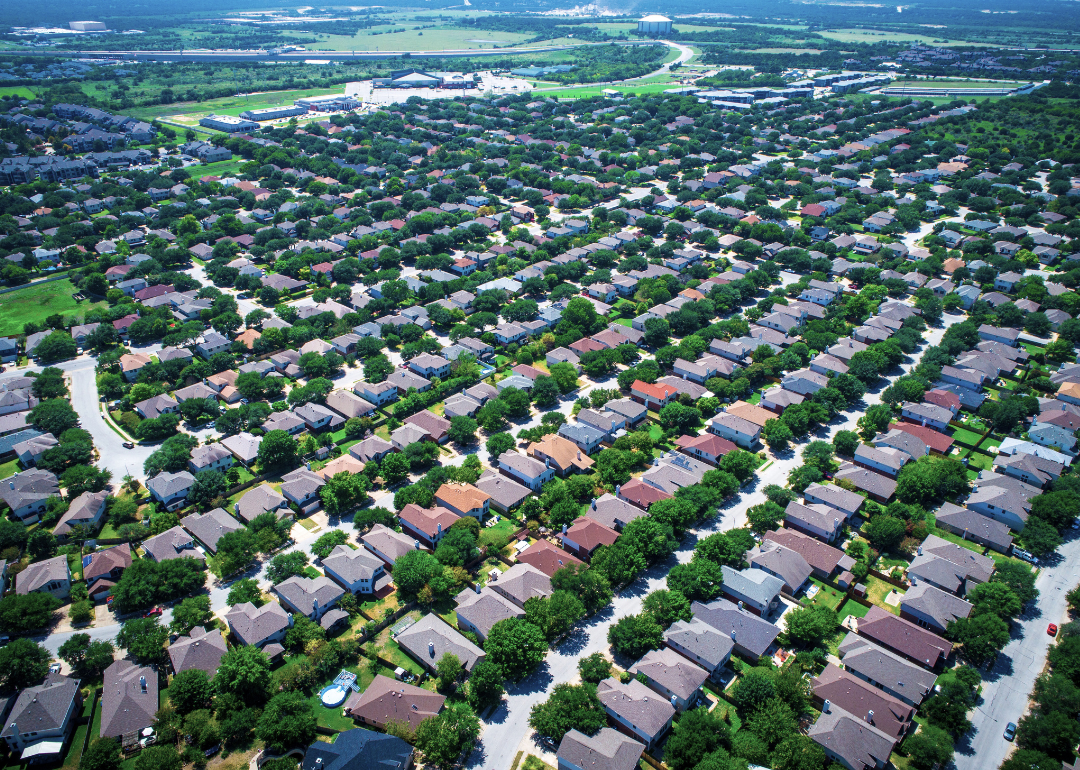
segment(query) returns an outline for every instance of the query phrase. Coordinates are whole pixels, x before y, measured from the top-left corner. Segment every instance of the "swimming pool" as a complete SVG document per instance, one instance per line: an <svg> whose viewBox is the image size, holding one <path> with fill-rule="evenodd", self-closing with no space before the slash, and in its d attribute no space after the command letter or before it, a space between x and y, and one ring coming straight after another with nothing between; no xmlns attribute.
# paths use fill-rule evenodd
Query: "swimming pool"
<svg viewBox="0 0 1080 770"><path fill-rule="evenodd" d="M339 685L335 684L326 687L321 690L319 694L322 705L329 708L333 708L341 705L346 699L350 689Z"/></svg>

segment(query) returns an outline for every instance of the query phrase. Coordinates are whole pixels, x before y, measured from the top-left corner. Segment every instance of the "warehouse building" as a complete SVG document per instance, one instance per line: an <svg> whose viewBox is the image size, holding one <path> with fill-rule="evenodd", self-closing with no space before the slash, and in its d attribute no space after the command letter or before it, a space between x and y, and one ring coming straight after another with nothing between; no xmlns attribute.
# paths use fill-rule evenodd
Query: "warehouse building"
<svg viewBox="0 0 1080 770"><path fill-rule="evenodd" d="M269 121L278 119L306 114L308 110L306 107L295 104L287 106L270 107L246 111L240 114L241 118L252 121Z"/></svg>
<svg viewBox="0 0 1080 770"><path fill-rule="evenodd" d="M199 120L199 125L205 127L231 133L253 131L259 129L259 124L249 119L224 115L211 114Z"/></svg>
<svg viewBox="0 0 1080 770"><path fill-rule="evenodd" d="M672 21L668 18L664 16L656 14L651 14L643 17L638 21L637 32L644 35L658 35L667 34L672 31Z"/></svg>
<svg viewBox="0 0 1080 770"><path fill-rule="evenodd" d="M478 79L475 73L445 72L425 71L414 69L407 69L391 72L389 77L383 78L375 78L372 85L376 88L458 88L467 89L476 88Z"/></svg>

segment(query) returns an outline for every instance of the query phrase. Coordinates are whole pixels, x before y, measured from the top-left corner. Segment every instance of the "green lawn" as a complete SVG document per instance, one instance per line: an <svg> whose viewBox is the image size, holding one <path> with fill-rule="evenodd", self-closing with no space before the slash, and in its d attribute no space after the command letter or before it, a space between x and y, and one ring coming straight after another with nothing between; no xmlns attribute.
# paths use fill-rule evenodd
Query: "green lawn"
<svg viewBox="0 0 1080 770"><path fill-rule="evenodd" d="M191 174L191 178L196 179L211 175L223 177L239 174L241 168L247 161L241 158L228 161L220 161L189 168Z"/></svg>
<svg viewBox="0 0 1080 770"><path fill-rule="evenodd" d="M4 479L10 477L20 470L20 466L17 457L1 464L0 465L0 479Z"/></svg>
<svg viewBox="0 0 1080 770"><path fill-rule="evenodd" d="M35 98L35 93L28 88L21 86L8 86L4 87L0 87L0 97L12 96L16 96L29 99Z"/></svg>
<svg viewBox="0 0 1080 770"><path fill-rule="evenodd" d="M824 606L835 611L844 600L844 594L837 589L826 584L815 578L811 578L811 582L819 588L818 592L811 600L814 606Z"/></svg>
<svg viewBox="0 0 1080 770"><path fill-rule="evenodd" d="M899 613L899 606L885 603L885 598L895 589L892 585L872 576L868 576L866 580L867 592L867 599L872 603L888 611L898 615Z"/></svg>
<svg viewBox="0 0 1080 770"><path fill-rule="evenodd" d="M956 441L971 445L976 445L981 438L981 434L962 428L953 429L952 438Z"/></svg>
<svg viewBox="0 0 1080 770"><path fill-rule="evenodd" d="M20 334L27 322L41 323L51 315L59 314L68 317L82 318L89 309L107 307L107 302L76 302L71 295L77 291L71 281L66 279L24 287L16 291L0 295L0 336Z"/></svg>
<svg viewBox="0 0 1080 770"><path fill-rule="evenodd" d="M519 525L515 521L503 517L496 525L489 527L482 527L478 541L481 546L507 541L519 529Z"/></svg>
<svg viewBox="0 0 1080 770"><path fill-rule="evenodd" d="M859 603L849 599L843 603L838 612L838 615L841 620L849 615L858 618L865 617L869 610L869 608Z"/></svg>

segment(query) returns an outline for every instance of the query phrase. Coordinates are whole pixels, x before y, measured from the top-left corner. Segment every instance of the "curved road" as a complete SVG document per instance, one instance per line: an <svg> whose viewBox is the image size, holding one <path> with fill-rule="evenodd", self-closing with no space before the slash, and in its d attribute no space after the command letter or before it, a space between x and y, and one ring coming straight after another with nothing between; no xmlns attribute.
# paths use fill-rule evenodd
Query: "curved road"
<svg viewBox="0 0 1080 770"><path fill-rule="evenodd" d="M592 88L598 86L608 86L633 83L643 81L661 75L669 73L672 66L684 64L692 59L694 55L693 49L684 45L665 40L660 42L674 49L679 51L679 56L674 60L663 65L655 71L639 77L616 81L609 81L597 83L569 84L569 85L532 90L532 93L542 93L548 91L560 91L570 89Z"/></svg>

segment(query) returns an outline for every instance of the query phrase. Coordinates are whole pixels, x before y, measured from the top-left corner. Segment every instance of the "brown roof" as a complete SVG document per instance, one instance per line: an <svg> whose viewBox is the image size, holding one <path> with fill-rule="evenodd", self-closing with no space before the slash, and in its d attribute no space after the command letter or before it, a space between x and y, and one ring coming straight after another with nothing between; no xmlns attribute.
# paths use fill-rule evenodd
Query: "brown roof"
<svg viewBox="0 0 1080 770"><path fill-rule="evenodd" d="M84 579L91 584L98 578L109 573L116 568L123 569L132 564L132 557L129 543L126 543L89 554L90 563L85 566L83 571Z"/></svg>
<svg viewBox="0 0 1080 770"><path fill-rule="evenodd" d="M833 664L829 663L819 676L811 680L814 696L820 700L827 700L854 715L870 720L869 714L873 714L871 725L894 738L899 738L909 727L915 712L915 708L892 696Z"/></svg>
<svg viewBox="0 0 1080 770"><path fill-rule="evenodd" d="M554 433L543 437L541 441L530 444L527 451L530 455L543 459L549 458L563 473L570 468L574 468L584 471L592 467L594 462L588 455L582 452L578 446L571 441Z"/></svg>
<svg viewBox="0 0 1080 770"><path fill-rule="evenodd" d="M440 523L443 531L448 530L454 522L461 517L444 507L436 507L429 509L422 508L416 504L410 503L403 508L398 517L401 521L407 523L419 532L431 535L437 533Z"/></svg>
<svg viewBox="0 0 1080 770"><path fill-rule="evenodd" d="M857 633L925 667L932 668L951 654L952 644L936 634L881 608L875 606L870 608L866 616L857 620Z"/></svg>
<svg viewBox="0 0 1080 770"><path fill-rule="evenodd" d="M770 419L775 419L777 415L769 410L763 408L740 400L727 407L725 411L727 413L748 421L760 427L764 426L766 421Z"/></svg>
<svg viewBox="0 0 1080 770"><path fill-rule="evenodd" d="M792 529L782 528L775 531L765 532L764 540L776 543L799 553L807 562L810 566L828 575L832 573L840 563L844 561L844 568L850 566L847 562L853 561L844 552L817 539Z"/></svg>
<svg viewBox="0 0 1080 770"><path fill-rule="evenodd" d="M215 628L209 631L201 627L194 627L188 636L181 636L167 648L174 672L178 673L190 669L204 670L211 679L216 673L220 663L227 650L227 646L221 631Z"/></svg>
<svg viewBox="0 0 1080 770"><path fill-rule="evenodd" d="M611 545L618 539L619 533L586 516L575 521L567 530L565 536L586 550L590 551L601 545Z"/></svg>
<svg viewBox="0 0 1080 770"><path fill-rule="evenodd" d="M445 437L449 430L451 425L450 421L433 413L429 410L424 410L404 419L403 423L414 425L427 431L436 441L440 441Z"/></svg>
<svg viewBox="0 0 1080 770"><path fill-rule="evenodd" d="M661 500L670 499L672 495L637 478L633 478L625 484L621 485L617 493L619 497L643 509L647 510L651 504Z"/></svg>
<svg viewBox="0 0 1080 770"><path fill-rule="evenodd" d="M550 577L559 569L575 564L584 564L581 560L564 550L555 546L546 540L538 540L517 556L517 562L529 564Z"/></svg>
<svg viewBox="0 0 1080 770"><path fill-rule="evenodd" d="M363 693L353 694L344 708L344 713L363 723L381 727L392 721L406 723L414 731L422 721L439 713L443 707L445 697L425 689L391 679L379 674Z"/></svg>
<svg viewBox="0 0 1080 770"><path fill-rule="evenodd" d="M435 497L436 501L444 505L460 511L466 512L474 509L483 507L484 502L492 499L489 495L471 484L463 483L444 483L437 491Z"/></svg>

